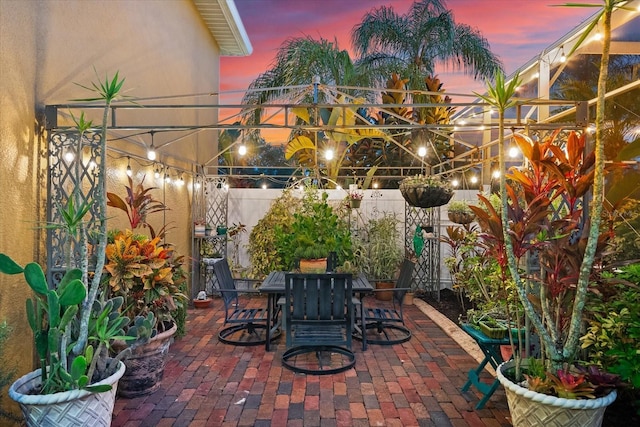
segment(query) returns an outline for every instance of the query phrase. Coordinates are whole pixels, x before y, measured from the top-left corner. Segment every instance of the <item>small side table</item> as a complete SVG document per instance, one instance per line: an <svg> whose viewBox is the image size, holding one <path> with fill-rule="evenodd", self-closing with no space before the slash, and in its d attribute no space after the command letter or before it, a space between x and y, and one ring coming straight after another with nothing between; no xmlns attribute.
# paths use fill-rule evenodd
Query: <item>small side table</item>
<svg viewBox="0 0 640 427"><path fill-rule="evenodd" d="M495 370L503 361L500 351L500 345L510 345L509 336L501 339L493 339L488 337L479 330L468 324L461 324L462 329L472 337L478 344L485 357L476 369L470 370L468 374L468 380L462 388L463 392L467 391L473 384L484 396L478 403L475 408L479 410L483 408L486 403L499 386L499 382L497 378L491 384L479 380L480 374L488 362Z"/></svg>

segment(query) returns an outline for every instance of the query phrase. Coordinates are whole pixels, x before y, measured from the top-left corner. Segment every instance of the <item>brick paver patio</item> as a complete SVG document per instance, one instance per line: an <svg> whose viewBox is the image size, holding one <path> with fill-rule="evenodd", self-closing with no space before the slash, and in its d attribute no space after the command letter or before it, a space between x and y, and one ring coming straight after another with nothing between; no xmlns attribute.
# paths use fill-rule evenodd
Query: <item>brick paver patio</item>
<svg viewBox="0 0 640 427"><path fill-rule="evenodd" d="M217 333L222 324L221 300L215 300L212 308L188 311L187 335L172 344L162 385L154 394L134 399L117 398L112 426L416 426L464 426L481 427L510 426L508 410L503 390L499 389L481 411L473 409L481 397L475 389L465 393L460 392L469 370L477 366L477 362L416 306L406 306L405 316L414 336L409 342L391 347L372 345L364 353L359 342L353 342L357 360L355 369L328 376L308 376L291 372L281 366L280 357L284 349L284 337L275 342L274 351L265 352L264 347L235 347L218 342ZM251 303L264 304L264 299L256 298Z"/></svg>

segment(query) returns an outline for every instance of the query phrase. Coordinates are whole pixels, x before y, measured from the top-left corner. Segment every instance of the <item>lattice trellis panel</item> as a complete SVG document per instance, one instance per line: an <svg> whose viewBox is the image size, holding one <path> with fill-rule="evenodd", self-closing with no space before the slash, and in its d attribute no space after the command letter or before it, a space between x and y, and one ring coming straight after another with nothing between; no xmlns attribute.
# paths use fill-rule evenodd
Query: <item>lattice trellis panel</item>
<svg viewBox="0 0 640 427"><path fill-rule="evenodd" d="M227 225L228 201L228 183L226 177L210 176L196 176L195 181L195 186L193 196L193 220L202 220L214 229L219 225ZM227 253L227 242L225 238L194 237L193 246L192 289L192 298L196 297L199 291L204 290L209 294L218 287L213 274L211 265L207 265L202 259L202 245L204 241L215 246L213 250L226 257Z"/></svg>
<svg viewBox="0 0 640 427"><path fill-rule="evenodd" d="M413 251L413 238L417 225L427 232L428 237L425 238L424 247L422 252L414 268L412 283L416 289L431 293L439 301L440 295L440 208L417 208L405 203L405 246L408 250Z"/></svg>
<svg viewBox="0 0 640 427"><path fill-rule="evenodd" d="M50 283L57 283L68 267L78 267L81 259L79 239L71 236L61 228L55 226L62 223L61 209L66 207L71 196L76 208L84 202L88 202L91 207L85 218L90 247L94 247L97 237L95 233L99 226L99 221L106 218L106 213L102 211L100 204L94 202L100 191L104 191L104 177L100 177L100 165L104 158L100 142L101 134L90 132L85 134L81 142L79 132L69 131L52 131L49 135L47 221L50 227L47 231L47 275ZM95 261L89 253L89 271L95 270ZM74 194L75 189L79 190Z"/></svg>

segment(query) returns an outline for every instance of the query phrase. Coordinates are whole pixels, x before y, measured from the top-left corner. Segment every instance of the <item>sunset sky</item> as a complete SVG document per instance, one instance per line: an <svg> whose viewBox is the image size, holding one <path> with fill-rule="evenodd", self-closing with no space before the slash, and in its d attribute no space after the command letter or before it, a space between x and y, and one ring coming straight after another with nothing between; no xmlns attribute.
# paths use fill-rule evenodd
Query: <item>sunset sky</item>
<svg viewBox="0 0 640 427"><path fill-rule="evenodd" d="M221 91L241 91L247 88L251 81L270 67L281 44L286 38L307 36L332 40L337 39L339 47L351 51L350 32L368 10L384 5L392 6L398 14L406 14L413 0L234 0L253 47L253 52L250 56L238 58L227 57L221 58ZM491 48L502 60L508 75L593 14L596 8L549 7L564 3L568 0L447 0L447 7L453 11L456 22L466 24L476 28L488 39ZM483 92L484 82L476 82L460 73L452 73L440 68L437 73L448 93L462 93ZM223 96L221 103L240 103L241 94Z"/></svg>

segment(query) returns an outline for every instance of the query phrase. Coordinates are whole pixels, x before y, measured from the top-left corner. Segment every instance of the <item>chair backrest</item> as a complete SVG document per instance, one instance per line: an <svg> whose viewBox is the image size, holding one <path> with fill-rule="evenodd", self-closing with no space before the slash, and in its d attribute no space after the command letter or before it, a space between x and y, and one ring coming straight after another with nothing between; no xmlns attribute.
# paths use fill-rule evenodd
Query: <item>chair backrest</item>
<svg viewBox="0 0 640 427"><path fill-rule="evenodd" d="M306 335L297 333L293 336L293 329L308 326L319 333L326 331L332 326L340 326L343 332L327 338L334 340L333 344L351 347L352 323L352 275L332 273L322 274L303 274L287 273L285 277L285 313L284 311L288 347L295 345L311 345L318 344L318 335L310 334ZM322 335L323 339L328 337Z"/></svg>
<svg viewBox="0 0 640 427"><path fill-rule="evenodd" d="M219 259L213 265L214 272L225 307L226 310L230 304L235 303L237 306L238 300L238 293L234 290L236 290L235 282L232 275L228 262L226 258ZM225 290L232 290L232 292L225 292Z"/></svg>
<svg viewBox="0 0 640 427"><path fill-rule="evenodd" d="M394 304L402 305L402 302L405 295L411 287L413 271L415 264L411 259L405 258L402 264L399 277L396 283L396 289L393 294Z"/></svg>

